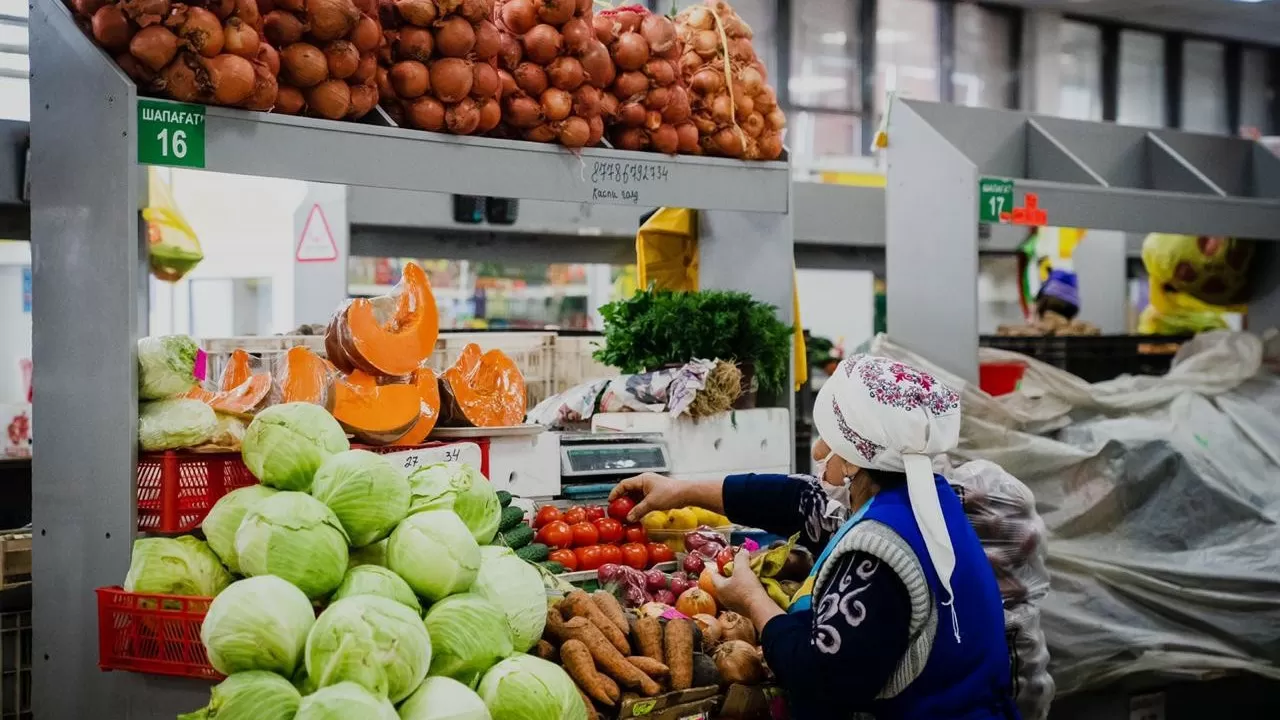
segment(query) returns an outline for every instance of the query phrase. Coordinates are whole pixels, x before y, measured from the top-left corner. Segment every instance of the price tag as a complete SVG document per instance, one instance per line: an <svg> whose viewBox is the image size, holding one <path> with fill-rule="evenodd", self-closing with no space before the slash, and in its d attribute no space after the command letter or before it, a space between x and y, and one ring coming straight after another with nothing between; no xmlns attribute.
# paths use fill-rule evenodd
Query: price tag
<svg viewBox="0 0 1280 720"><path fill-rule="evenodd" d="M166 102L139 98L137 120L138 162L144 164L164 165L197 168L205 168L205 107L200 105Z"/></svg>
<svg viewBox="0 0 1280 720"><path fill-rule="evenodd" d="M592 160L589 175L590 193L589 202L607 202L617 204L642 205L642 196L646 190L651 190L664 184L669 180L669 166L662 162L603 160Z"/></svg>
<svg viewBox="0 0 1280 720"><path fill-rule="evenodd" d="M1011 213L1014 208L1014 185L1012 180L996 178L981 178L979 184L979 221L983 223L997 224L1002 222L1001 213Z"/></svg>
<svg viewBox="0 0 1280 720"><path fill-rule="evenodd" d="M483 465L483 458L480 446L469 442L462 442L390 453L383 456L406 472L411 472L420 467L446 462L460 462L468 464L479 470Z"/></svg>

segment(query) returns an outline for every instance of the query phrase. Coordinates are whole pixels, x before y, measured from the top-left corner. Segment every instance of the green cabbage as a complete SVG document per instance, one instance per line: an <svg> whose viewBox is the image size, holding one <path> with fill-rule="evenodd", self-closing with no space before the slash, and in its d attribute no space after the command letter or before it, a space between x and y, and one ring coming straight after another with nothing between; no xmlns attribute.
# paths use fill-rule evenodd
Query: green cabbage
<svg viewBox="0 0 1280 720"><path fill-rule="evenodd" d="M263 484L283 490L309 491L316 472L325 459L334 454L351 449L346 435L337 421L322 407L309 403L297 402L272 406L257 414L247 429L242 442L242 457L247 467Z"/></svg>
<svg viewBox="0 0 1280 720"><path fill-rule="evenodd" d="M414 513L426 510L452 509L465 523L478 544L486 545L493 540L499 526L502 508L495 491L487 479L469 464L458 462L445 462L419 468L410 475L409 480L413 495L409 512Z"/></svg>
<svg viewBox="0 0 1280 720"><path fill-rule="evenodd" d="M237 450L241 449L244 435L247 430L247 425L246 421L237 416L224 413L216 412L216 425L208 443L222 449Z"/></svg>
<svg viewBox="0 0 1280 720"><path fill-rule="evenodd" d="M420 603L413 591L402 578L386 568L374 565L362 565L349 568L342 582L332 596L331 600L335 601L348 597L360 595L376 595L392 599L421 614L422 610Z"/></svg>
<svg viewBox="0 0 1280 720"><path fill-rule="evenodd" d="M462 684L450 678L433 676L426 678L419 687L399 708L401 720L491 720L491 716L485 704L475 692Z"/></svg>
<svg viewBox="0 0 1280 720"><path fill-rule="evenodd" d="M198 381L194 372L199 349L195 340L190 337L181 335L142 338L137 342L139 398L143 400L154 400L178 396L196 387Z"/></svg>
<svg viewBox="0 0 1280 720"><path fill-rule="evenodd" d="M477 691L488 708L493 720L586 720L587 716L585 704L574 683L560 666L530 655L517 654L495 665L483 678Z"/></svg>
<svg viewBox="0 0 1280 720"><path fill-rule="evenodd" d="M348 546L345 532L333 512L321 502L302 492L280 492L261 501L249 510L236 532L235 547L241 571L248 576L275 575L294 584L310 598L318 599L330 594L341 582L348 565Z"/></svg>
<svg viewBox="0 0 1280 720"><path fill-rule="evenodd" d="M446 676L474 688L485 671L513 652L512 642L503 611L486 599L471 593L464 593L448 597L432 606L427 613L424 622L432 639L433 653L430 674L434 676Z"/></svg>
<svg viewBox="0 0 1280 720"><path fill-rule="evenodd" d="M210 406L197 400L179 398L162 400L142 404L139 409L138 439L140 448L145 451L158 451L198 446L209 441L212 437L217 425L216 415Z"/></svg>
<svg viewBox="0 0 1280 720"><path fill-rule="evenodd" d="M389 540L382 541L360 548L352 548L349 553L349 567L355 567L361 565L387 566L386 556Z"/></svg>
<svg viewBox="0 0 1280 720"><path fill-rule="evenodd" d="M203 520L201 528L211 548L231 571L237 574L241 573L238 557L235 551L235 535L248 510L279 491L260 485L253 485L231 491L217 501Z"/></svg>
<svg viewBox="0 0 1280 720"><path fill-rule="evenodd" d="M356 683L345 682L320 689L302 699L295 720L400 720L393 704L385 698L376 696Z"/></svg>
<svg viewBox="0 0 1280 720"><path fill-rule="evenodd" d="M465 525L454 512L446 510L432 510L411 515L399 524L390 538L387 553L388 567L403 578L417 594L433 602L441 600L450 595L467 591L475 579L480 563L479 547Z"/></svg>
<svg viewBox="0 0 1280 720"><path fill-rule="evenodd" d="M232 674L212 689L209 705L198 711L177 716L179 720L293 720L299 706L301 695L289 681L273 673L262 671L248 671Z"/></svg>
<svg viewBox="0 0 1280 720"><path fill-rule="evenodd" d="M494 546L482 547L480 568L470 591L484 598L502 610L509 625L514 651L527 653L543 635L546 618L546 592L541 575L535 567L520 558L509 548Z"/></svg>
<svg viewBox="0 0 1280 720"><path fill-rule="evenodd" d="M427 629L418 614L394 600L374 595L357 595L334 602L320 615L307 638L305 656L307 674L322 688L348 681L358 683L371 692L398 702L408 696L425 677L431 664L433 649Z"/></svg>
<svg viewBox="0 0 1280 720"><path fill-rule="evenodd" d="M182 536L177 538L152 537L136 539L132 547L131 562L123 587L130 592L205 597L215 597L231 583L232 578L217 556L205 542L191 536Z"/></svg>
<svg viewBox="0 0 1280 720"><path fill-rule="evenodd" d="M315 614L310 602L302 591L281 578L269 575L241 580L233 583L212 601L201 628L201 640L206 648L211 666L225 675L252 670L266 670L289 678L300 664L308 635L315 621Z"/></svg>
<svg viewBox="0 0 1280 720"><path fill-rule="evenodd" d="M310 493L333 510L349 536L353 547L364 547L388 536L392 530L408 513L410 498L410 486L402 471L380 455L364 450L350 450L333 455L325 460L315 475Z"/></svg>

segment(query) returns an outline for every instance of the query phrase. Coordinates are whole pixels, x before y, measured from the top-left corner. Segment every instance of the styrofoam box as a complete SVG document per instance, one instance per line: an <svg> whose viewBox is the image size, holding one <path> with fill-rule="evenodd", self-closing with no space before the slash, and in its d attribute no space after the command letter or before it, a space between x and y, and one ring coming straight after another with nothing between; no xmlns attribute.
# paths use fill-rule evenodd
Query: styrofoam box
<svg viewBox="0 0 1280 720"><path fill-rule="evenodd" d="M758 408L749 410L732 411L706 418L673 417L665 413L601 413L592 418L592 432L661 433L668 447L671 475L686 479L716 478L738 473L789 473L791 469L791 420L789 411L783 408Z"/></svg>
<svg viewBox="0 0 1280 720"><path fill-rule="evenodd" d="M514 495L526 498L551 498L560 493L560 436L553 432L543 432L535 435L490 438L489 453L489 478L495 489L508 491Z"/></svg>

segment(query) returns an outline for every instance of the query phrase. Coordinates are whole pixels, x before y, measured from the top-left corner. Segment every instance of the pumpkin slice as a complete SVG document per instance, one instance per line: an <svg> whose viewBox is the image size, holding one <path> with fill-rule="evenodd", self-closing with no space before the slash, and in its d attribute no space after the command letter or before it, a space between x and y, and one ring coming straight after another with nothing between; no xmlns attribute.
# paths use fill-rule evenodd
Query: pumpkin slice
<svg viewBox="0 0 1280 720"><path fill-rule="evenodd" d="M219 386L219 391L230 391L236 389L248 380L254 374L251 365L251 357L247 351L237 348L232 353L222 373Z"/></svg>
<svg viewBox="0 0 1280 720"><path fill-rule="evenodd" d="M411 262L405 264L401 280L388 295L369 299L361 298L350 301L331 322L326 332L326 352L333 363L345 372L360 370L375 376L397 377L408 376L433 352L438 335L439 325L438 312L428 277L420 266Z"/></svg>
<svg viewBox="0 0 1280 720"><path fill-rule="evenodd" d="M466 346L455 364L444 372L440 377L441 411L440 425L459 427L502 427L519 425L525 419L527 398L525 381L515 362L499 350L491 350L482 354L478 345L471 343Z"/></svg>
<svg viewBox="0 0 1280 720"><path fill-rule="evenodd" d="M304 346L294 346L286 352L282 368L279 372L279 383L282 403L297 402L306 402L319 405L332 412L334 400L333 384L337 372L334 366L326 360Z"/></svg>
<svg viewBox="0 0 1280 720"><path fill-rule="evenodd" d="M413 385L417 387L420 399L420 408L418 420L411 430L397 441L399 444L414 445L424 442L437 423L440 412L441 400L437 375L434 370L424 365L413 374Z"/></svg>
<svg viewBox="0 0 1280 720"><path fill-rule="evenodd" d="M334 403L333 414L345 430L360 442L370 445L385 445L395 443L413 428L419 420L421 403L420 392L415 384L399 382L379 385L373 376L358 370L343 378L338 378L334 385Z"/></svg>
<svg viewBox="0 0 1280 720"><path fill-rule="evenodd" d="M252 375L246 380L232 389L216 393L208 404L217 412L244 417L250 416L263 409L269 404L269 397L272 387L272 379L270 373L260 372Z"/></svg>

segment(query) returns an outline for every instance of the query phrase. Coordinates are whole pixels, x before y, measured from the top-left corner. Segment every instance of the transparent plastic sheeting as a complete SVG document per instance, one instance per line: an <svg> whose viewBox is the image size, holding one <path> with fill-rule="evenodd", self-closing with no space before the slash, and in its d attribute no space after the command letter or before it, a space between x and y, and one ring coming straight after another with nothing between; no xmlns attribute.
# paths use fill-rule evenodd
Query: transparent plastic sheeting
<svg viewBox="0 0 1280 720"><path fill-rule="evenodd" d="M1280 679L1280 375L1280 344L1274 334L1266 338L1222 331L1200 335L1182 347L1167 377L1125 377L1092 386L1065 372L1013 353L982 350L982 361L1025 361L1028 366L1020 393L995 399L880 336L869 351L924 366L955 387L965 387L961 446L954 462L980 458L993 461L1030 486L1047 527L1051 591L1040 603L1042 628L1049 644L1052 674L1061 693L1091 689L1139 671L1198 677L1219 671L1242 670Z"/></svg>

